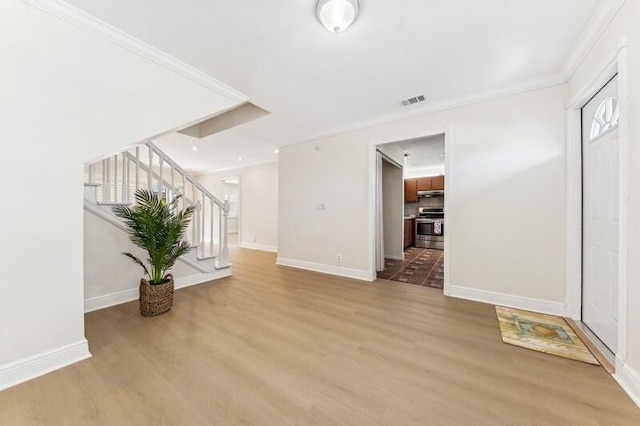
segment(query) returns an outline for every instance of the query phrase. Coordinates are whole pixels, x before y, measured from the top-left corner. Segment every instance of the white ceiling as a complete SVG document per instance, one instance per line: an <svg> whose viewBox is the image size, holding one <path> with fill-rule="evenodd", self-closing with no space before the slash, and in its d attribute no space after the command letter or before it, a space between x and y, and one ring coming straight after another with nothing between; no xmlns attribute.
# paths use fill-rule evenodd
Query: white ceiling
<svg viewBox="0 0 640 426"><path fill-rule="evenodd" d="M428 106L433 103L544 77L558 72L600 0L547 0L525 1L503 0L407 0L403 1L361 0L361 15L351 28L340 34L329 33L319 24L314 14L316 0L250 0L238 1L202 0L66 0L72 4L248 95L253 103L271 112L269 116L200 140L197 153L192 149L195 139L182 135L169 137L159 145L186 168L201 171L227 168L275 161L275 147L311 139L334 132ZM424 93L428 102L403 108L399 100Z"/></svg>
<svg viewBox="0 0 640 426"><path fill-rule="evenodd" d="M409 155L404 158L404 166L407 171L411 171L419 169L433 169L440 168L444 169L444 164L445 142L444 135L439 135L428 138L400 142L396 142L404 152Z"/></svg>

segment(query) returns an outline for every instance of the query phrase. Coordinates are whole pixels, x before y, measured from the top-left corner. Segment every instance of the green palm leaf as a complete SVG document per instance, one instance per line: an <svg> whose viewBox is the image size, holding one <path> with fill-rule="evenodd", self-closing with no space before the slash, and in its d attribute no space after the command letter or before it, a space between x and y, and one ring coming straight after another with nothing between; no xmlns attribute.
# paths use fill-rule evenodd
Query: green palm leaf
<svg viewBox="0 0 640 426"><path fill-rule="evenodd" d="M158 197L157 193L139 188L135 193L136 205L132 208L125 206L114 206L112 210L115 215L122 219L132 242L139 247L146 250L148 254L148 268L141 260L130 253L122 253L143 268L145 274L150 275L150 284L157 284L161 283L166 272L174 265L176 260L190 250L189 244L183 240L186 231L194 211L193 207L189 206L182 211L178 211L178 201L182 195L177 196L169 203Z"/></svg>

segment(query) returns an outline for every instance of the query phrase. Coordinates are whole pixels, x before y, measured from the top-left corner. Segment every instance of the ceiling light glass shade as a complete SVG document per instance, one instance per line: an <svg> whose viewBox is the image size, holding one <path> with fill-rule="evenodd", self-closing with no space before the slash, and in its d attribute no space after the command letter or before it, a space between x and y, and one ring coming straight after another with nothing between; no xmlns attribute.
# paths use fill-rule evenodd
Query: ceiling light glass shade
<svg viewBox="0 0 640 426"><path fill-rule="evenodd" d="M326 29L332 32L338 33L343 31L347 28L354 22L358 15L359 9L359 5L358 0L319 0L316 9L316 14L319 20Z"/></svg>

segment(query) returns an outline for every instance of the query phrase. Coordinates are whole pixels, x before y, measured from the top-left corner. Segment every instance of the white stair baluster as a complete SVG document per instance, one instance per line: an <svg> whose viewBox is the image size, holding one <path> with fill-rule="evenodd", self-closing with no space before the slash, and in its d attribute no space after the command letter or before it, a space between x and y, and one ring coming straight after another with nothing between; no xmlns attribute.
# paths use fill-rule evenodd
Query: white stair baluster
<svg viewBox="0 0 640 426"><path fill-rule="evenodd" d="M193 219L194 223L193 228L193 243L196 244L199 242L197 240L198 236L197 228L198 224L198 214L197 207L195 199L196 198L195 185L192 181L192 194L194 206L195 211L194 209Z"/></svg>
<svg viewBox="0 0 640 426"><path fill-rule="evenodd" d="M153 186L153 152L150 147L148 152L149 156L149 164L147 172L148 182L148 190L152 192Z"/></svg>
<svg viewBox="0 0 640 426"><path fill-rule="evenodd" d="M222 240L221 241L219 257L219 266L224 267L229 265L229 258L228 235L228 221L229 205L229 201L225 199L223 207L223 215L221 236Z"/></svg>
<svg viewBox="0 0 640 426"><path fill-rule="evenodd" d="M164 183L163 174L164 162L163 158L159 155L159 175L158 182L159 180L158 189L158 197L162 199L162 198L166 198L164 196Z"/></svg>
<svg viewBox="0 0 640 426"><path fill-rule="evenodd" d="M168 199L168 201L173 201L173 200L175 196L175 175L174 171L175 169L171 166L170 165L170 170L171 180L170 185L171 199Z"/></svg>
<svg viewBox="0 0 640 426"><path fill-rule="evenodd" d="M122 189L121 187L122 195L122 203L126 205L129 197L128 192L129 194L128 186L129 174L127 168L127 155L123 151L122 156Z"/></svg>
<svg viewBox="0 0 640 426"><path fill-rule="evenodd" d="M204 192L202 192L201 205L201 210L200 214L201 226L200 233L201 231L201 240L200 240L203 245L203 250L207 249L206 248L204 244L205 242L205 221L206 215L205 217L206 205L205 196Z"/></svg>
<svg viewBox="0 0 640 426"><path fill-rule="evenodd" d="M223 218L224 218L223 214L224 212L222 208L218 207L218 229L219 234L218 236L218 261L220 261L220 257L219 257L222 253L223 243Z"/></svg>
<svg viewBox="0 0 640 426"><path fill-rule="evenodd" d="M118 159L118 155L114 155L113 159L114 167L114 177L113 192L113 196L114 194L113 200L115 203L119 202L118 193L118 186L119 188L118 179L119 176L118 171L118 167L119 163Z"/></svg>
<svg viewBox="0 0 640 426"><path fill-rule="evenodd" d="M209 199L210 215L210 253L213 255L215 249L214 240L214 205L215 205L212 199Z"/></svg>
<svg viewBox="0 0 640 426"><path fill-rule="evenodd" d="M187 205L187 195L186 191L187 189L186 182L186 178L184 174L182 174L182 207L183 211L186 207Z"/></svg>
<svg viewBox="0 0 640 426"><path fill-rule="evenodd" d="M111 202L111 159L110 157L106 159L106 185L104 189L103 190L106 198L105 202Z"/></svg>
<svg viewBox="0 0 640 426"><path fill-rule="evenodd" d="M107 168L106 163L107 165L107 160L105 159L103 160L102 161L102 171L101 175L102 177L102 181L101 202L105 202L105 192L107 187L107 183L106 172Z"/></svg>
<svg viewBox="0 0 640 426"><path fill-rule="evenodd" d="M140 178L139 174L140 170L140 148L136 146L135 155L135 190L138 190L140 187Z"/></svg>

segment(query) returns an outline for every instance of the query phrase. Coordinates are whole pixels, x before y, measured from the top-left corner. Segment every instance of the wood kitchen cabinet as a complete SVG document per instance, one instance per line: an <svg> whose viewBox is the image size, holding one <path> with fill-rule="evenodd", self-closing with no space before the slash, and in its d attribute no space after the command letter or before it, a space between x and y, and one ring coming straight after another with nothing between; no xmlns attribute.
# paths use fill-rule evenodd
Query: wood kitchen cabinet
<svg viewBox="0 0 640 426"><path fill-rule="evenodd" d="M418 178L416 179L417 183L417 190L420 191L425 191L432 190L432 178L430 177L421 177L423 178Z"/></svg>
<svg viewBox="0 0 640 426"><path fill-rule="evenodd" d="M433 176L435 177L431 177L431 182L432 190L444 190L445 188L445 177L443 176Z"/></svg>
<svg viewBox="0 0 640 426"><path fill-rule="evenodd" d="M405 193L405 202L418 202L418 197L417 192L420 191L444 190L445 186L445 176L434 176L432 177L423 177L415 179L405 179L404 183Z"/></svg>
<svg viewBox="0 0 640 426"><path fill-rule="evenodd" d="M410 246L415 245L415 219L404 219L404 247L405 249Z"/></svg>
<svg viewBox="0 0 640 426"><path fill-rule="evenodd" d="M417 183L416 179L406 179L404 182L404 192L405 202L418 202L417 187Z"/></svg>

